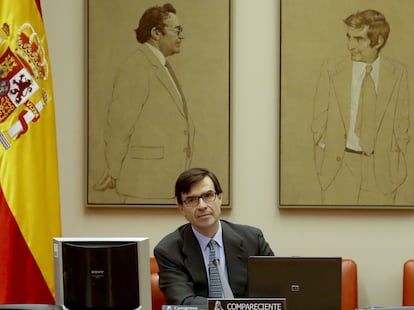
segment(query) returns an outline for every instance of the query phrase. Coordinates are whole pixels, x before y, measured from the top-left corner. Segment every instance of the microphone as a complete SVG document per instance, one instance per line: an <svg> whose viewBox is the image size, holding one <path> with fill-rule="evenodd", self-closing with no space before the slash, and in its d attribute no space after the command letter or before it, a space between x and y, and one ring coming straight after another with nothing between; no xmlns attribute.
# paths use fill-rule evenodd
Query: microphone
<svg viewBox="0 0 414 310"><path fill-rule="evenodd" d="M220 260L217 258L216 257L213 261L214 264L217 268L219 274L220 280L222 284L223 292L223 297L226 299L234 299L234 297L232 291L228 282L225 276L221 267L220 266Z"/></svg>

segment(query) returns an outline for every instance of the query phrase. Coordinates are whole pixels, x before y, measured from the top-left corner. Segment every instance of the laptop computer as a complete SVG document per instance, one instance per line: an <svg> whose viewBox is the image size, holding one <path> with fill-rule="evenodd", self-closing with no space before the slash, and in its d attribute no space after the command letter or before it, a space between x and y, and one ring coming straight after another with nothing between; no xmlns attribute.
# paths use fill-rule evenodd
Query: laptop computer
<svg viewBox="0 0 414 310"><path fill-rule="evenodd" d="M287 310L341 310L341 281L342 265L340 257L288 257L266 256L253 256L249 258L248 267L248 289L249 297L282 297L286 298L286 306Z"/></svg>

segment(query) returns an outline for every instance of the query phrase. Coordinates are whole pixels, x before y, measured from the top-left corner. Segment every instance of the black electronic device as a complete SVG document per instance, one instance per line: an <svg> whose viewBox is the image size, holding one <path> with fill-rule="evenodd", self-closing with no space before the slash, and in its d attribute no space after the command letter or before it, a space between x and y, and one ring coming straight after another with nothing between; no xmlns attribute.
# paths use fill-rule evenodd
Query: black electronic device
<svg viewBox="0 0 414 310"><path fill-rule="evenodd" d="M248 287L249 297L282 297L286 298L286 306L288 310L341 310L341 286L342 262L340 257L288 257L266 256L253 256L249 258L248 267Z"/></svg>
<svg viewBox="0 0 414 310"><path fill-rule="evenodd" d="M56 303L69 310L92 309L108 309L123 310L146 309L151 303L148 238L54 238L55 275L56 293Z"/></svg>

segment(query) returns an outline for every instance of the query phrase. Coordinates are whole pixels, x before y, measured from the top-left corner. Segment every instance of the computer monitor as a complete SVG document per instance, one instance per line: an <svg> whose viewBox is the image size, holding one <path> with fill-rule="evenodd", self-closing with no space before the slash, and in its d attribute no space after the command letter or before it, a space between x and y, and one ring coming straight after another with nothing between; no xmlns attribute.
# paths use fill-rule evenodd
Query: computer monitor
<svg viewBox="0 0 414 310"><path fill-rule="evenodd" d="M53 246L54 256L56 304L70 310L89 309L116 309L120 310L151 309L149 238L83 238L53 238Z"/></svg>
<svg viewBox="0 0 414 310"><path fill-rule="evenodd" d="M253 256L249 258L248 267L248 289L249 297L286 297L286 306L288 310L341 310L341 289L342 261L340 257L288 257L266 256Z"/></svg>

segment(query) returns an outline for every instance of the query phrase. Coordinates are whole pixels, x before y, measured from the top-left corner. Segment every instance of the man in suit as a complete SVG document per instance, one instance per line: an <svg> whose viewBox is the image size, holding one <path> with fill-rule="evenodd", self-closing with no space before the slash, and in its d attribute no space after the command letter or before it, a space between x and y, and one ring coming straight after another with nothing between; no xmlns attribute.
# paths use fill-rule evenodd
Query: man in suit
<svg viewBox="0 0 414 310"><path fill-rule="evenodd" d="M225 275L227 275L228 282L233 293L234 297L247 297L247 274L248 258L255 255L268 256L274 255L272 250L263 235L261 230L251 226L236 224L220 219L222 199L222 189L217 177L207 169L199 168L193 168L183 172L176 180L175 191L178 209L182 213L189 223L183 225L163 238L154 249L154 254L159 266L159 284L169 304L186 305L207 305L207 297L211 297L209 290L209 255L210 249L208 245L212 238L215 242L215 252Z"/></svg>
<svg viewBox="0 0 414 310"><path fill-rule="evenodd" d="M179 172L189 167L191 162L194 136L194 127L190 117L184 95L167 58L180 52L183 34L175 9L170 3L165 5L151 7L144 12L135 31L139 45L137 49L121 66L114 82L112 101L109 107L104 135L107 170L94 189L101 190L114 187L125 203L174 203L174 194L170 190L170 186Z"/></svg>
<svg viewBox="0 0 414 310"><path fill-rule="evenodd" d="M341 205L394 205L397 189L405 181L407 173L405 161L406 150L409 139L408 131L409 125L409 100L407 78L407 71L403 66L380 53L387 41L390 30L389 24L380 12L373 10L365 10L351 15L344 20L347 27L348 48L350 52L350 57L326 61L323 65L315 97L312 128L314 140L316 169L322 191L322 204Z"/></svg>

